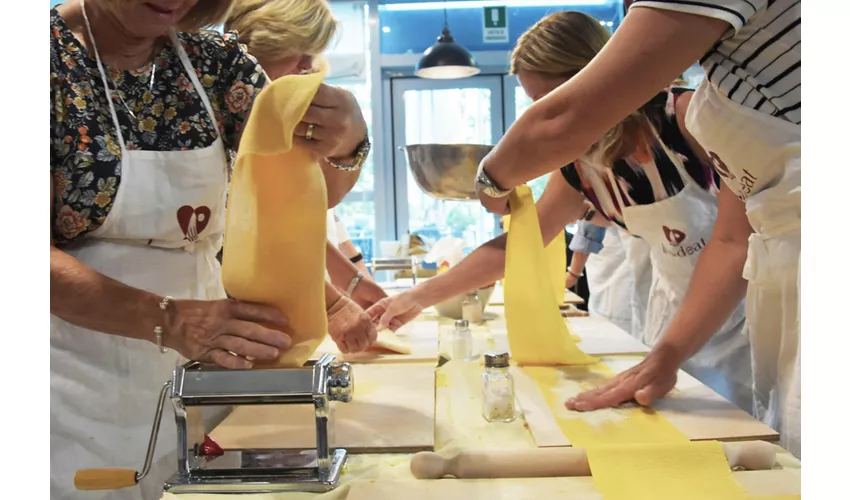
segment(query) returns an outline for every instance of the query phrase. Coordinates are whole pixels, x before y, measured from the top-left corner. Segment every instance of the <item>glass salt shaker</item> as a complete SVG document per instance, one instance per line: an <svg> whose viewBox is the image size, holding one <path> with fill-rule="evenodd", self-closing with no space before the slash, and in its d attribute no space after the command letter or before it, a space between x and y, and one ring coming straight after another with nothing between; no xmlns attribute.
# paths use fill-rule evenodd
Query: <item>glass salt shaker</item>
<svg viewBox="0 0 850 500"><path fill-rule="evenodd" d="M452 346L452 360L463 360L467 361L472 359L472 339L468 321L464 319L455 320L455 327Z"/></svg>
<svg viewBox="0 0 850 500"><path fill-rule="evenodd" d="M483 312L477 291L468 294L462 304L462 318L472 324L478 324L483 322Z"/></svg>
<svg viewBox="0 0 850 500"><path fill-rule="evenodd" d="M482 377L482 395L483 417L489 422L511 422L516 419L515 408L514 380L509 370L509 363L510 357L508 353L486 353L484 357L485 363L485 371Z"/></svg>

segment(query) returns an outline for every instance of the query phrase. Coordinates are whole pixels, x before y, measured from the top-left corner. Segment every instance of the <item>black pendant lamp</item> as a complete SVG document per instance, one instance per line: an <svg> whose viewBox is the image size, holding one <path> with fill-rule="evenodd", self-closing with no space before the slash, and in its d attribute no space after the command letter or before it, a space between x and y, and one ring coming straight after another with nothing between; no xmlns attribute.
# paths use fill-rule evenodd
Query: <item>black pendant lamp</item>
<svg viewBox="0 0 850 500"><path fill-rule="evenodd" d="M417 65L415 71L416 76L429 79L455 79L473 76L480 72L476 62L472 55L466 48L455 42L449 31L447 16L447 10L444 4L444 27L442 33L437 39L437 43L426 50Z"/></svg>

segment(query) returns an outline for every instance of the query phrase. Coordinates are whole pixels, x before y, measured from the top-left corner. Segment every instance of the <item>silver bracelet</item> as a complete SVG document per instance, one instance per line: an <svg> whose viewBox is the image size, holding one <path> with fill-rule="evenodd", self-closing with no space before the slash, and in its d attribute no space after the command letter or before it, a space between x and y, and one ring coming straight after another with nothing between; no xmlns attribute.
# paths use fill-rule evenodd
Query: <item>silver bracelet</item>
<svg viewBox="0 0 850 500"><path fill-rule="evenodd" d="M162 340L164 331L161 326L155 326L154 332L156 339L157 346L161 353L165 353L168 352L168 349L162 346ZM160 301L159 306L160 310L166 311L169 303L172 297L166 296Z"/></svg>
<svg viewBox="0 0 850 500"><path fill-rule="evenodd" d="M355 276L354 276L349 284L345 295L350 298L353 292L356 287L364 277L364 276L359 270Z"/></svg>

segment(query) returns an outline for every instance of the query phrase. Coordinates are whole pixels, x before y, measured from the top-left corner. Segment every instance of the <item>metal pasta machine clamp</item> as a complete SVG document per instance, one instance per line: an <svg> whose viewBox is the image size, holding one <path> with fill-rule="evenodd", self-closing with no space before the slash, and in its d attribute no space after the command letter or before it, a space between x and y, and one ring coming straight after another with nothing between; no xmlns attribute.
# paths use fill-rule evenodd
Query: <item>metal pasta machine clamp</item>
<svg viewBox="0 0 850 500"><path fill-rule="evenodd" d="M337 488L347 456L346 449L331 449L329 439L330 402L351 402L354 388L350 364L335 362L335 356L323 355L319 360L309 362L301 368L230 370L190 362L175 369L172 380L164 384L159 399L144 466L141 472L121 469L112 469L79 471L74 479L78 489L113 489L133 485L146 476L151 467L165 401L170 396L177 424L177 472L164 483L164 491L174 493L262 493L286 491L324 492ZM313 405L315 412L316 448L303 450L273 449L222 450L206 436L202 407L210 406L273 405L294 404ZM118 474L125 474L123 484Z"/></svg>

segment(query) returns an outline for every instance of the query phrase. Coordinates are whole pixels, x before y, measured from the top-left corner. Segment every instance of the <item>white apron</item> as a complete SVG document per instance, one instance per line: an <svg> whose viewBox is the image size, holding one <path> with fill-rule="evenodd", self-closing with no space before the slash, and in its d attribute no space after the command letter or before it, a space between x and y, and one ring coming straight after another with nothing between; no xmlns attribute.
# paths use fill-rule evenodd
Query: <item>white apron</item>
<svg viewBox="0 0 850 500"><path fill-rule="evenodd" d="M618 226L617 229L632 273L633 289L631 301L632 317L632 334L643 343L645 336L646 322L649 294L652 282L653 272L651 258L651 249L649 244L641 238L632 235Z"/></svg>
<svg viewBox="0 0 850 500"><path fill-rule="evenodd" d="M85 330L51 315L51 500L160 500L163 483L176 469L176 428L170 405L166 406L153 468L138 487L98 492L75 491L72 478L76 469L114 467L141 470L160 388L170 377L179 355L172 350L162 355L153 343ZM95 44L94 49L122 152L121 181L114 204L104 224L67 252L94 270L136 288L176 298L220 299L225 297L216 256L223 240L227 158L220 135L213 145L199 150L162 152L127 150L104 71ZM171 40L184 67L214 124L215 114L180 42L172 31Z"/></svg>
<svg viewBox="0 0 850 500"><path fill-rule="evenodd" d="M710 238L717 216L717 198L693 182L678 157L670 153L659 139L658 143L665 150L682 177L685 187L675 195L648 205L626 206L618 188L613 189L622 209L623 220L629 232L649 243L653 274L648 301L644 343L651 347L661 339L681 305L685 296L698 259ZM745 330L745 306L743 300L711 340L683 366L686 371L719 394L748 412L752 412L752 376L749 343ZM614 187L617 182L609 169L608 174Z"/></svg>
<svg viewBox="0 0 850 500"><path fill-rule="evenodd" d="M620 238L620 230L612 225L607 228L602 244L602 250L596 254L590 254L587 259L585 267L589 292L588 311L591 315L603 317L630 334L635 335L632 318L633 314L632 304L635 287L631 266Z"/></svg>
<svg viewBox="0 0 850 500"><path fill-rule="evenodd" d="M706 79L701 84L692 99L686 119L687 128L710 155L718 172L726 183L746 205L748 218L755 233L750 236L748 258L743 274L749 283L747 294L747 315L752 348L756 416L781 434L781 445L800 458L799 289L798 280L800 252L801 181L800 172L800 126L739 105L724 96Z"/></svg>

